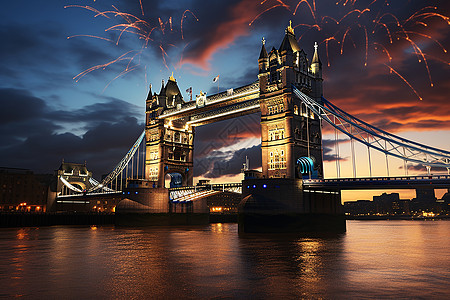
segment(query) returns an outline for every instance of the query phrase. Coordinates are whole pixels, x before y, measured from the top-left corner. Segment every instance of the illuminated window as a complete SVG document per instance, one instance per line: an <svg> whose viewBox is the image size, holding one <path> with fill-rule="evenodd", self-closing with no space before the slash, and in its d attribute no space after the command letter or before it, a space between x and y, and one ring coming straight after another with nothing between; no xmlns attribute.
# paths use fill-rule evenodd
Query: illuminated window
<svg viewBox="0 0 450 300"><path fill-rule="evenodd" d="M180 133L178 132L177 131L174 135L174 142L180 143L181 141Z"/></svg>
<svg viewBox="0 0 450 300"><path fill-rule="evenodd" d="M286 169L286 160L284 154L284 150L281 150L280 153L277 149L274 154L273 159L270 160L269 166L269 170L284 169Z"/></svg>
<svg viewBox="0 0 450 300"><path fill-rule="evenodd" d="M269 130L269 140L275 140L284 139L285 137L284 132L285 134L284 128L280 128L279 130L278 128L276 129Z"/></svg>
<svg viewBox="0 0 450 300"><path fill-rule="evenodd" d="M153 181L157 181L158 179L158 169L157 167L155 168L150 168L149 171L149 177L150 177L149 179Z"/></svg>
<svg viewBox="0 0 450 300"><path fill-rule="evenodd" d="M154 151L150 152L150 158L148 159L153 160L159 159L158 158L158 151Z"/></svg>

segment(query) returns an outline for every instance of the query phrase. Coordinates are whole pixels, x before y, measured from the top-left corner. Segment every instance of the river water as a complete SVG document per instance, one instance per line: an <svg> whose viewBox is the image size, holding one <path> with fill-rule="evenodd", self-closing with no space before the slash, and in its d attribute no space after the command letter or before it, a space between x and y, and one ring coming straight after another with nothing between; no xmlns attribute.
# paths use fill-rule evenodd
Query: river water
<svg viewBox="0 0 450 300"><path fill-rule="evenodd" d="M57 226L53 227L0 229L0 298L22 297L28 299L98 299L103 298L126 299L295 299L403 298L450 299L450 221L397 221L347 221L347 233L331 236L253 235L240 237L237 233L237 224L213 224L203 227L153 227L147 228L79 227Z"/></svg>

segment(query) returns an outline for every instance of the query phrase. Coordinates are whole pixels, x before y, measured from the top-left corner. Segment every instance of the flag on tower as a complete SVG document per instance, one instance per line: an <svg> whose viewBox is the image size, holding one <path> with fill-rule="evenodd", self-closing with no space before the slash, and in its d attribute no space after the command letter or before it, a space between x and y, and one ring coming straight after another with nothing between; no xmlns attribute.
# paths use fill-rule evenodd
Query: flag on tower
<svg viewBox="0 0 450 300"><path fill-rule="evenodd" d="M190 95L190 100L192 100L192 87L191 87L187 89L186 88L186 92Z"/></svg>
<svg viewBox="0 0 450 300"><path fill-rule="evenodd" d="M221 75L217 75L213 80L213 82L215 82L219 80L219 76Z"/></svg>

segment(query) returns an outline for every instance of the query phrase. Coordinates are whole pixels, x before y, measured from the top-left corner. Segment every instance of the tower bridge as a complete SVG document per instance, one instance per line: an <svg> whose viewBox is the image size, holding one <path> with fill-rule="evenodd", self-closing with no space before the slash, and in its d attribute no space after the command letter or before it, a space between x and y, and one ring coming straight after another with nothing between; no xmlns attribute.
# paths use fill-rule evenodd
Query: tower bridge
<svg viewBox="0 0 450 300"><path fill-rule="evenodd" d="M194 101L184 101L176 80L172 75L167 82L163 81L159 93L153 93L151 87L146 100L146 123L144 132L123 159L102 182L93 182L88 192L100 192L123 191L124 199L117 207L117 214L133 220L142 220L142 214L169 214L173 219L173 203L185 205L186 209L181 211L199 215L200 222L208 212L204 200L206 196L226 191L242 193L242 200L240 206L240 231L270 231L276 228L299 231L320 230L345 231L345 224L340 195L341 190L385 188L450 187L450 176L431 176L431 168L446 168L450 174L450 152L423 145L391 134L362 121L339 108L323 97L322 65L316 43L311 61L297 42L293 28L289 25L279 48L272 47L268 53L263 39L258 62L258 80L245 86L210 95L200 92ZM248 171L242 183L201 186L193 186L193 162L195 127L256 112L261 112L261 137L262 171ZM339 146L336 147L337 179L325 179L323 165L322 126L326 123L335 129L336 142L339 133L348 136L352 144L352 158L353 178L340 178L339 163ZM357 178L354 148L356 142L367 147L370 178ZM379 178L372 176L371 150L386 155L387 176ZM393 177L389 175L388 156L404 160L405 177ZM429 176L411 176L407 175L408 163L421 164L427 168ZM193 217L169 222L195 222ZM170 180L170 186L165 186L166 180ZM148 221L153 225L160 221ZM145 159L140 158L143 150ZM133 169L138 174L134 178Z"/></svg>

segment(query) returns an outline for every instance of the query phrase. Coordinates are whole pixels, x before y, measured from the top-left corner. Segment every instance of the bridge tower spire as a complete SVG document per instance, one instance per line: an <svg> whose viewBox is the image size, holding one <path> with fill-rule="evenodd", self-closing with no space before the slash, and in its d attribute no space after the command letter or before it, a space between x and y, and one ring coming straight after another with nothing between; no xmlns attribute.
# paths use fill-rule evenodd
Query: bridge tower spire
<svg viewBox="0 0 450 300"><path fill-rule="evenodd" d="M284 38L278 50L274 48L265 57L265 46L263 42L260 56L258 60L259 70L261 121L262 175L266 178L307 178L312 177L323 178L321 125L320 121L292 91L293 85L308 95L318 100L322 97L322 85L321 64L317 51L317 47L310 65L305 52L299 45L295 36L294 30L290 24L286 29ZM299 168L303 160L309 162L309 168Z"/></svg>
<svg viewBox="0 0 450 300"><path fill-rule="evenodd" d="M150 96L151 89L146 101L146 149L145 172L145 178L153 182L156 187L164 187L166 175L169 174L171 178L170 187L193 185L193 151L194 129L186 123L187 119L158 118L162 113L179 108L184 102L182 96L175 79L172 73L166 85L163 80L160 93Z"/></svg>
<svg viewBox="0 0 450 300"><path fill-rule="evenodd" d="M314 78L313 79L311 83L312 85L312 91L311 95L317 102L322 103L323 103L322 99L323 93L323 88L322 67L322 63L319 57L318 50L318 46L317 42L315 42L314 47L314 52L311 64L311 72Z"/></svg>

